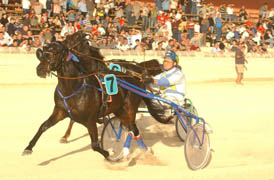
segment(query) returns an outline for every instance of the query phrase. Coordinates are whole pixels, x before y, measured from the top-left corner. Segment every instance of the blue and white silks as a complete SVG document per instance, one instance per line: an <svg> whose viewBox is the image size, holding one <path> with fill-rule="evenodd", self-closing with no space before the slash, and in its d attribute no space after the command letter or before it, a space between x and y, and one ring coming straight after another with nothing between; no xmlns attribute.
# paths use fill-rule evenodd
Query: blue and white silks
<svg viewBox="0 0 274 180"><path fill-rule="evenodd" d="M175 67L167 71L162 72L162 73L154 77L154 79L158 81L158 84L153 84L152 87L153 90L156 90L156 88L161 91L161 95L160 96L173 102L181 106L184 104L185 88L186 90L185 81L185 77L184 75L179 68Z"/></svg>

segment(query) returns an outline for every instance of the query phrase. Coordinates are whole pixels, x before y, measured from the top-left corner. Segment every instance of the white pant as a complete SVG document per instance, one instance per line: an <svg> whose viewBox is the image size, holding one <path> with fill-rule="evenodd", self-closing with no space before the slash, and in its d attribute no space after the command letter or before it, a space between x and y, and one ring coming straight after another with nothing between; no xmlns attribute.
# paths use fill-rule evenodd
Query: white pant
<svg viewBox="0 0 274 180"><path fill-rule="evenodd" d="M184 96L183 96L179 94L171 93L161 93L160 89L158 88L160 87L154 84L150 84L150 87L153 93L157 95L158 95L163 98L171 101L176 104L180 106L183 106L184 104Z"/></svg>

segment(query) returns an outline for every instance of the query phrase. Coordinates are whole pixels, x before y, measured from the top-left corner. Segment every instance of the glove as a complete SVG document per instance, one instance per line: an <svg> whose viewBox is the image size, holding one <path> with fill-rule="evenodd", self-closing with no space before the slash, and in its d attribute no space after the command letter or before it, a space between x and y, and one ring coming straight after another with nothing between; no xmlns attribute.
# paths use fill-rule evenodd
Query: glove
<svg viewBox="0 0 274 180"><path fill-rule="evenodd" d="M143 80L144 84L150 84L154 82L154 79L149 77L147 78L146 78Z"/></svg>

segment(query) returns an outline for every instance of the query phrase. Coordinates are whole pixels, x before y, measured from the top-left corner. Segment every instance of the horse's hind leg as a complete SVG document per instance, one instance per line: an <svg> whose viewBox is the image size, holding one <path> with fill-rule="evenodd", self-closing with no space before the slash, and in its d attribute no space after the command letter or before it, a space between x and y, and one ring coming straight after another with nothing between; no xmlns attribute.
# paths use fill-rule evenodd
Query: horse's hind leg
<svg viewBox="0 0 274 180"><path fill-rule="evenodd" d="M72 121L71 119L68 127L66 131L64 136L60 139L60 143L68 143L68 141L67 140L71 133L71 131L74 123L73 119Z"/></svg>
<svg viewBox="0 0 274 180"><path fill-rule="evenodd" d="M58 122L66 117L66 113L64 111L60 110L55 107L53 112L51 116L50 116L48 120L47 120L43 123L42 124L37 132L33 138L29 143L29 144L25 149L22 155L27 155L32 153L32 149L35 145L42 134L48 129L53 126Z"/></svg>
<svg viewBox="0 0 274 180"><path fill-rule="evenodd" d="M89 119L87 126L88 130L91 140L91 146L93 150L98 152L104 156L106 158L108 158L109 154L108 151L103 150L100 146L98 139L98 131L96 121L96 119L92 118L93 119Z"/></svg>

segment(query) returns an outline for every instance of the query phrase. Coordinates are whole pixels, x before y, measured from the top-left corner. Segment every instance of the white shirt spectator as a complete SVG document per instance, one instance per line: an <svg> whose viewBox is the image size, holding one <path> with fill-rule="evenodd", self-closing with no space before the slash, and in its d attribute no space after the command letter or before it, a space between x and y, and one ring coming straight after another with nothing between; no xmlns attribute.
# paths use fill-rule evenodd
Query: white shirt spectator
<svg viewBox="0 0 274 180"><path fill-rule="evenodd" d="M39 2L43 5L43 9L46 9L46 1L48 0L39 0Z"/></svg>
<svg viewBox="0 0 274 180"><path fill-rule="evenodd" d="M178 12L177 14L176 12L175 18L176 20L180 20L182 18L182 14Z"/></svg>
<svg viewBox="0 0 274 180"><path fill-rule="evenodd" d="M259 32L258 31L253 39L257 44L258 45L260 45L261 33Z"/></svg>
<svg viewBox="0 0 274 180"><path fill-rule="evenodd" d="M234 37L234 32L231 31L227 33L226 38L228 40L229 40Z"/></svg>
<svg viewBox="0 0 274 180"><path fill-rule="evenodd" d="M136 46L136 42L135 42L138 38L141 42L142 36L142 35L140 32L136 34L131 36L131 41L132 47L135 47Z"/></svg>
<svg viewBox="0 0 274 180"><path fill-rule="evenodd" d="M30 9L31 4L29 0L22 0L22 8L25 9Z"/></svg>
<svg viewBox="0 0 274 180"><path fill-rule="evenodd" d="M60 34L63 38L66 33L72 34L74 32L74 28L73 27L69 27L67 23L62 29L60 33Z"/></svg>
<svg viewBox="0 0 274 180"><path fill-rule="evenodd" d="M120 41L117 46L118 49L124 51L128 50L130 48L128 44L122 44L121 46Z"/></svg>
<svg viewBox="0 0 274 180"><path fill-rule="evenodd" d="M0 46L4 46L7 45L8 46L12 44L13 43L13 39L6 33L5 34L3 33L2 37L0 39Z"/></svg>
<svg viewBox="0 0 274 180"><path fill-rule="evenodd" d="M220 48L212 47L211 53L212 51L212 53L216 53L220 52Z"/></svg>
<svg viewBox="0 0 274 180"><path fill-rule="evenodd" d="M246 31L246 28L245 27L241 27L239 30L240 35L241 34Z"/></svg>
<svg viewBox="0 0 274 180"><path fill-rule="evenodd" d="M98 27L98 31L101 35L102 36L106 34L106 32L104 28L102 27Z"/></svg>
<svg viewBox="0 0 274 180"><path fill-rule="evenodd" d="M249 33L246 31L245 30L242 34L241 39L247 39L245 38L249 37Z"/></svg>
<svg viewBox="0 0 274 180"><path fill-rule="evenodd" d="M176 0L171 0L170 4L170 8L173 9L177 9L178 1Z"/></svg>
<svg viewBox="0 0 274 180"><path fill-rule="evenodd" d="M105 14L108 14L109 10L111 7L110 8L110 3L108 1L105 5L104 3L104 7L103 5L105 12Z"/></svg>
<svg viewBox="0 0 274 180"><path fill-rule="evenodd" d="M269 18L274 17L274 8L272 8L269 14Z"/></svg>
<svg viewBox="0 0 274 180"><path fill-rule="evenodd" d="M200 25L195 23L194 26L194 32L199 33L200 33Z"/></svg>
<svg viewBox="0 0 274 180"><path fill-rule="evenodd" d="M234 10L233 9L232 7L227 7L227 13L228 15L232 15Z"/></svg>

